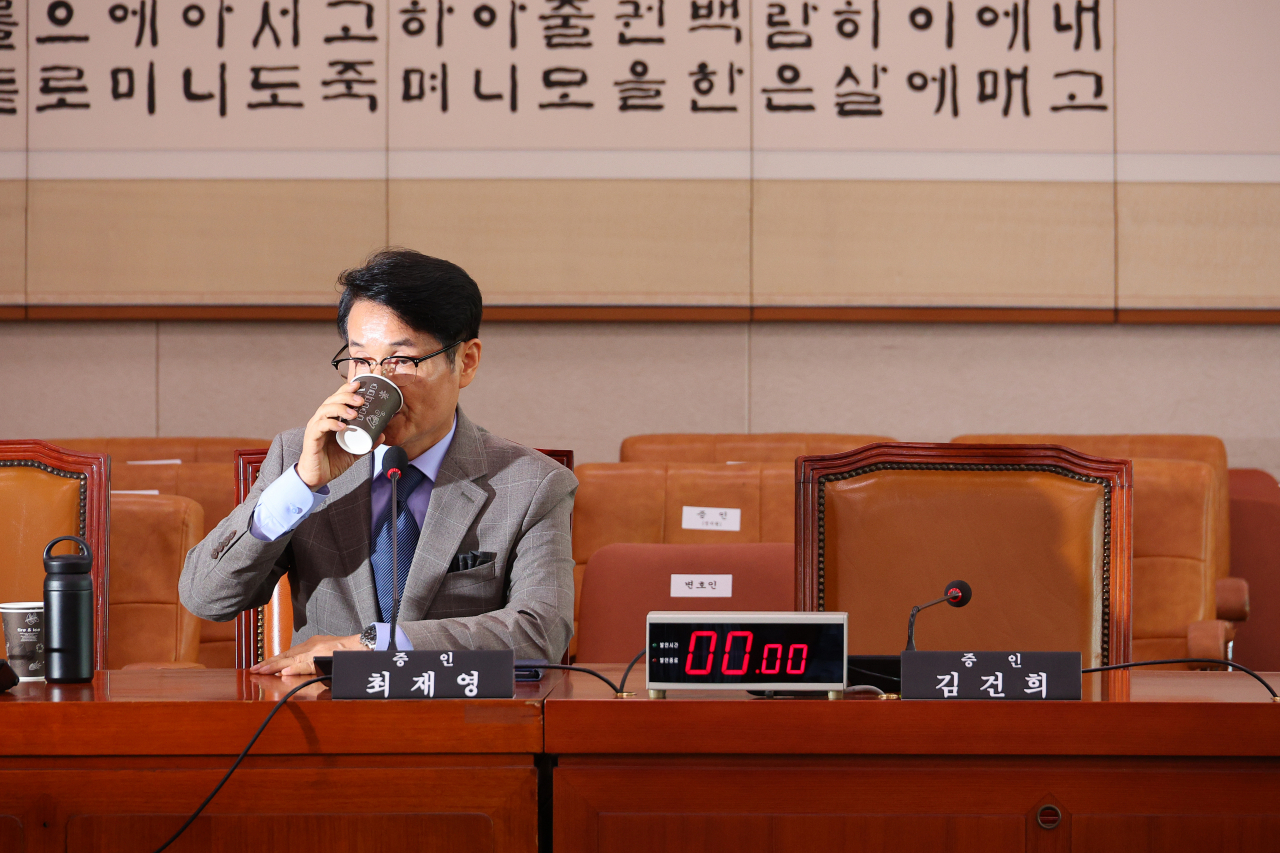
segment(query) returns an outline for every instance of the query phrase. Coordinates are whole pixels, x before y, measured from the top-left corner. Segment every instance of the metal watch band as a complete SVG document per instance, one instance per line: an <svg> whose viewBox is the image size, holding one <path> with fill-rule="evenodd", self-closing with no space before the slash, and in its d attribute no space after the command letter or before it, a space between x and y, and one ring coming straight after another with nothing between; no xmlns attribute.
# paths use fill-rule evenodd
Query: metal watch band
<svg viewBox="0 0 1280 853"><path fill-rule="evenodd" d="M371 623L363 631L358 638L361 644L371 650L376 649L377 637L377 630L376 625Z"/></svg>

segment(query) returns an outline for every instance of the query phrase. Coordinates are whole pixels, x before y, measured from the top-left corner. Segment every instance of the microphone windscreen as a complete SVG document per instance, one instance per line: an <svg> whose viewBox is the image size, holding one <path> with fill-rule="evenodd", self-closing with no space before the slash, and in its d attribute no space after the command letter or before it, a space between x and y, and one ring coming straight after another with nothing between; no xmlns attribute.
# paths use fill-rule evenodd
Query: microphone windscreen
<svg viewBox="0 0 1280 853"><path fill-rule="evenodd" d="M947 584L944 595L947 597L947 603L954 607L963 607L972 599L972 590L969 584L962 580L957 580ZM958 589L959 595L954 595Z"/></svg>
<svg viewBox="0 0 1280 853"><path fill-rule="evenodd" d="M382 474L385 475L392 469L397 469L402 472L407 468L409 461L406 453L403 448L396 446L390 446L387 450L383 457Z"/></svg>

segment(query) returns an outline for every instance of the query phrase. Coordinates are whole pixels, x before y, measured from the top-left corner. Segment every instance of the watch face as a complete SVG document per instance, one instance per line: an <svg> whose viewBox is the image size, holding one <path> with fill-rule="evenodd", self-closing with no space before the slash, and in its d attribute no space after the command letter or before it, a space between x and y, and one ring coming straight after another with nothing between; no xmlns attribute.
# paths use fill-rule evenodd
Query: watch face
<svg viewBox="0 0 1280 853"><path fill-rule="evenodd" d="M652 622L648 624L649 683L680 685L748 685L780 689L821 685L844 686L846 658L844 624L835 621L819 622Z"/></svg>

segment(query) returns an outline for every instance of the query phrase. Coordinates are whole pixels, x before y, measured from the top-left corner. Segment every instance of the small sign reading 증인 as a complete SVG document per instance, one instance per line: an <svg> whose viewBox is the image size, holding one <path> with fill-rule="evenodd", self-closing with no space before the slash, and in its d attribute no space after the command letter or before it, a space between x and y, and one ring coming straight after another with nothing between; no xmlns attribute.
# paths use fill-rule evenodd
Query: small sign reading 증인
<svg viewBox="0 0 1280 853"><path fill-rule="evenodd" d="M735 508L727 508L684 506L682 510L681 528L688 530L715 530L735 532L741 530L741 509Z"/></svg>
<svg viewBox="0 0 1280 853"><path fill-rule="evenodd" d="M670 597L732 597L732 574L671 574Z"/></svg>

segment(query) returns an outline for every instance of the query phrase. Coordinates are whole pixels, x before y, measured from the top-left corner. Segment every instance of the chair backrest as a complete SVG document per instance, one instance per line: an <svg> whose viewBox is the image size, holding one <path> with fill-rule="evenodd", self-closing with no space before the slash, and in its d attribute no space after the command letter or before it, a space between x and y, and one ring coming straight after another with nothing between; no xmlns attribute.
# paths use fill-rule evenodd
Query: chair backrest
<svg viewBox="0 0 1280 853"><path fill-rule="evenodd" d="M1130 461L1093 458L1061 447L939 444L879 444L846 454L803 458L797 462L797 557L800 609L848 612L851 654L896 654L904 648L906 620L912 606L936 599L950 580L964 579L974 587L973 599L963 611L928 612L917 623L917 646L941 650L1064 650L1081 652L1086 667L1130 661L1132 474ZM1127 698L1127 671L1103 677L1104 696Z"/></svg>
<svg viewBox="0 0 1280 853"><path fill-rule="evenodd" d="M1254 469L1234 469L1230 473L1233 575L1245 579L1249 586L1250 612L1247 620L1236 624L1235 658L1248 667L1270 672L1280 671L1280 484L1266 471Z"/></svg>
<svg viewBox="0 0 1280 853"><path fill-rule="evenodd" d="M81 452L102 453L111 456L117 470L127 463L144 463L162 460L177 460L183 463L201 463L208 462L231 463L237 449L269 446L270 441L254 438L220 437L132 437L128 438L102 438L54 439L52 443Z"/></svg>
<svg viewBox="0 0 1280 853"><path fill-rule="evenodd" d="M746 463L737 465L656 462L652 463L589 463L578 468L579 486L574 505L574 561L583 565L598 548L618 542L658 544L722 544L736 542L791 542L794 538L794 462L770 463ZM685 507L737 510L737 522L724 527L705 527L685 518Z"/></svg>
<svg viewBox="0 0 1280 853"><path fill-rule="evenodd" d="M1137 458L1133 461L1133 661L1188 657L1188 628L1190 624L1216 618L1213 560L1216 553L1218 482L1213 469L1206 463L1194 460Z"/></svg>
<svg viewBox="0 0 1280 853"><path fill-rule="evenodd" d="M179 495L199 502L203 510L204 535L214 528L236 506L233 476L234 463L230 461L171 464L117 464L112 470L112 492L153 490L163 495Z"/></svg>
<svg viewBox="0 0 1280 853"><path fill-rule="evenodd" d="M157 492L162 495L177 495L195 500L202 508L202 539L227 516L236 505L233 478L234 462L182 462L177 464L116 464L113 469L112 483L113 495L124 497L121 492ZM199 662L210 667L235 667L235 633L233 625L193 617L199 627Z"/></svg>
<svg viewBox="0 0 1280 853"><path fill-rule="evenodd" d="M235 619L235 666L242 670L289 648L292 636L292 612L288 579L286 575L280 581L268 605L243 611ZM234 455L235 495L237 505L246 499L256 479L267 454L266 448L236 450ZM288 607L288 636L280 638L281 610ZM268 621L273 629L268 633Z"/></svg>
<svg viewBox="0 0 1280 853"><path fill-rule="evenodd" d="M576 472L579 482L574 507L573 549L575 564L575 639L571 641L570 653L576 656L578 621L581 611L581 580L587 562L598 549L614 543L673 544L720 544L794 541L795 495L794 462L726 464L716 463L625 462L583 464ZM693 512L731 510L738 513L737 529L685 526L685 507Z"/></svg>
<svg viewBox="0 0 1280 853"><path fill-rule="evenodd" d="M103 669L107 660L109 555L108 547L110 459L102 454L73 452L39 440L0 441L0 562L5 568L0 574L0 601L42 601L44 575L42 553L49 541L59 536L77 534L86 540L93 551L94 613L95 625L94 668ZM70 553L74 543L63 543L56 548L58 553Z"/></svg>
<svg viewBox="0 0 1280 853"><path fill-rule="evenodd" d="M620 462L671 462L694 463L759 462L793 462L799 456L838 453L856 449L868 444L894 440L884 436L849 434L804 433L718 434L679 433L637 435L624 439L620 453Z"/></svg>
<svg viewBox="0 0 1280 853"><path fill-rule="evenodd" d="M112 573L108 611L111 628L107 659L111 670L138 663L196 663L199 655L200 619L185 609L178 600L178 582L187 552L198 544L204 534L203 508L196 501L176 495L114 494L112 501L111 547Z"/></svg>
<svg viewBox="0 0 1280 853"><path fill-rule="evenodd" d="M287 575L281 578L268 603L258 608L244 611L237 616L235 623L236 668L246 668L286 650L292 645L293 617L290 586ZM266 449L235 451L235 484L237 505L247 498L267 453ZM573 450L538 450L572 471L574 458Z"/></svg>
<svg viewBox="0 0 1280 853"><path fill-rule="evenodd" d="M793 611L795 596L794 548L788 543L751 544L687 545L612 544L595 551L586 567L582 587L582 606L576 660L595 663L628 663L645 647L645 615L654 610L741 611ZM731 574L730 597L672 596L674 574Z"/></svg>
<svg viewBox="0 0 1280 853"><path fill-rule="evenodd" d="M1038 444L1062 445L1089 455L1123 459L1150 458L1195 460L1208 464L1214 472L1217 497L1213 511L1217 526L1211 570L1215 579L1230 575L1230 513L1227 449L1221 439L1213 436L1173 434L975 434L960 436L952 440L957 443Z"/></svg>

